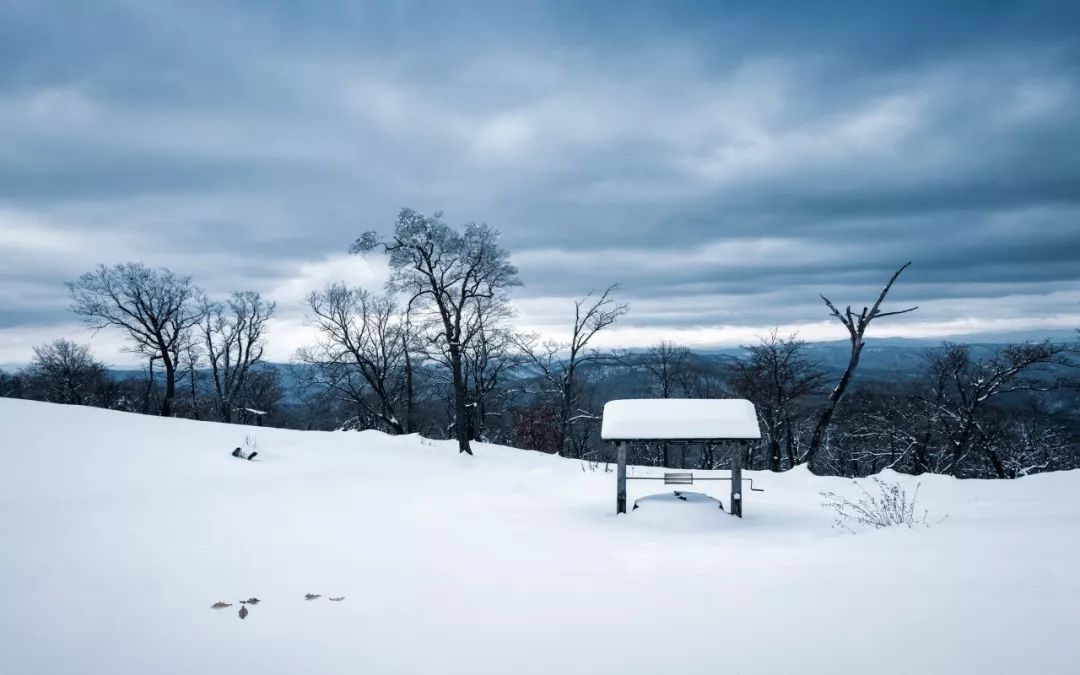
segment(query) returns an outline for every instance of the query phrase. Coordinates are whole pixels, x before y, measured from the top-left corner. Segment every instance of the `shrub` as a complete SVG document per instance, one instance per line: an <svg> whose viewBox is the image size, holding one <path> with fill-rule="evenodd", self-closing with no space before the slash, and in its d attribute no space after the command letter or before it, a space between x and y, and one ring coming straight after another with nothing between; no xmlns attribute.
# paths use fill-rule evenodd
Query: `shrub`
<svg viewBox="0 0 1080 675"><path fill-rule="evenodd" d="M835 511L834 527L847 532L854 533L857 526L866 526L878 529L890 527L904 527L929 526L927 510L917 511L917 498L921 483L917 484L910 494L898 483L887 482L877 477L872 477L874 492L867 488L865 481L852 481L859 489L862 494L853 500L833 492L820 493L826 500L822 505Z"/></svg>

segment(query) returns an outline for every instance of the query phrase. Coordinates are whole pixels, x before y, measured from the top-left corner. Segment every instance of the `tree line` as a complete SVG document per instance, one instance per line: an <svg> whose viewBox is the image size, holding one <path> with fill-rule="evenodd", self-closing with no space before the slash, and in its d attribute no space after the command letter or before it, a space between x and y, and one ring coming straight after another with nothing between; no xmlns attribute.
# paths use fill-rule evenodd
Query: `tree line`
<svg viewBox="0 0 1080 675"><path fill-rule="evenodd" d="M600 350L594 338L630 312L615 284L583 295L570 306L564 341L516 331L510 293L522 284L496 229L485 224L447 225L441 217L403 208L389 234L363 233L348 250L355 255L385 255L392 272L384 290L333 283L309 293L306 309L318 339L299 349L289 368L264 362L267 328L277 307L254 291L239 291L220 299L211 299L187 277L135 263L99 267L68 283L73 310L89 327L119 329L145 364L140 377L116 377L84 347L63 339L36 348L32 364L16 374L0 373L0 395L209 420L314 429L367 429L454 439L461 453L472 454L474 441L498 442L577 458L593 468L611 460L610 449L598 437L603 402L620 396L747 398L757 407L764 438L743 459L745 467L782 471L805 463L817 474L863 475L889 468L912 473L935 472L964 477L1010 477L1079 466L1075 345L1049 342L1004 345L989 351L951 342L925 352L920 368L882 380L857 382L867 329L873 321L917 310L884 308L890 291L910 263L897 268L868 307L841 310L822 295L825 311L847 329L850 351L846 366L834 373L812 358L806 342L774 332L730 357L702 354L667 341L645 350ZM708 469L725 468L729 456L722 447L655 444L635 447L633 463Z"/></svg>

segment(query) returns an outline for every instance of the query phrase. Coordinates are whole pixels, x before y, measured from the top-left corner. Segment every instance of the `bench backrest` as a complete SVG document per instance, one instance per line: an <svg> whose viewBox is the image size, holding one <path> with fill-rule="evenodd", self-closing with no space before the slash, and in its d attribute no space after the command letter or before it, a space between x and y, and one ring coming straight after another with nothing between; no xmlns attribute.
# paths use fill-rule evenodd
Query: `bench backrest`
<svg viewBox="0 0 1080 675"><path fill-rule="evenodd" d="M677 473L664 473L664 480L665 484L679 484L683 485L688 484L693 484L693 474L689 472L681 472Z"/></svg>

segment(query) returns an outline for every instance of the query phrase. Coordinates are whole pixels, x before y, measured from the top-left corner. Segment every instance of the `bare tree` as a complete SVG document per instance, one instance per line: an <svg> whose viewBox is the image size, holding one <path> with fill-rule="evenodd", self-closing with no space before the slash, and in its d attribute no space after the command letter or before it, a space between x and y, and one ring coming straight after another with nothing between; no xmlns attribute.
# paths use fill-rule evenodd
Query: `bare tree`
<svg viewBox="0 0 1080 675"><path fill-rule="evenodd" d="M638 365L645 370L649 377L649 390L652 395L664 399L687 395L687 387L690 382L690 369L691 353L689 349L668 341L662 341L639 355L630 351L624 352L621 356L622 363L631 369ZM658 445L661 451L658 465L666 467L672 467L670 444L665 442Z"/></svg>
<svg viewBox="0 0 1080 675"><path fill-rule="evenodd" d="M160 360L165 371L165 390L159 414L171 416L176 392L176 376L180 353L191 330L199 321L200 311L195 302L197 290L189 277L180 277L166 269L151 269L139 263L128 263L107 267L103 265L67 285L73 298L72 310L89 326L99 329L109 326L119 327L127 332L133 351L147 357L151 361Z"/></svg>
<svg viewBox="0 0 1080 675"><path fill-rule="evenodd" d="M97 405L105 403L97 399L105 387L107 373L104 365L93 358L88 347L65 339L59 339L46 345L34 347L35 358L26 372L27 379L26 386L31 398L50 402L83 405Z"/></svg>
<svg viewBox="0 0 1080 675"><path fill-rule="evenodd" d="M234 292L226 302L211 302L203 298L202 303L203 307L200 330L216 398L219 415L227 424L232 422L234 409L238 400L242 397L249 373L261 360L264 352L266 323L274 316L275 304L264 299L255 291Z"/></svg>
<svg viewBox="0 0 1080 675"><path fill-rule="evenodd" d="M826 296L821 296L831 314L845 326L849 333L850 347L849 361L838 383L830 394L812 435L806 459L812 471L816 473L819 469L818 462L824 439L837 407L853 378L857 368L864 345L864 338L866 330L875 319L902 314L914 311L917 307L897 311L885 312L881 311L881 306L896 280L905 269L911 265L910 261L903 265L892 275L871 307L864 307L860 313L854 313L849 304L842 314Z"/></svg>
<svg viewBox="0 0 1080 675"><path fill-rule="evenodd" d="M264 363L260 363L253 366L248 375L242 393L241 422L248 423L253 421L257 424L262 425L267 417L272 415L284 396L284 392L278 369L271 365Z"/></svg>
<svg viewBox="0 0 1080 675"><path fill-rule="evenodd" d="M726 397L731 395L726 379L726 375L715 361L701 359L691 359L684 371L680 387L688 398L705 398L709 399Z"/></svg>
<svg viewBox="0 0 1080 675"><path fill-rule="evenodd" d="M0 368L0 397L21 398L24 396L24 384L25 376L21 373L8 373Z"/></svg>
<svg viewBox="0 0 1080 675"><path fill-rule="evenodd" d="M824 377L824 370L805 354L807 344L793 335L781 339L774 329L767 337L760 340L759 344L746 346L746 356L733 362L732 389L754 403L764 429L768 461L771 471L782 470L782 450L786 449L790 469L796 463L795 450L796 403L818 390Z"/></svg>
<svg viewBox="0 0 1080 675"><path fill-rule="evenodd" d="M1040 373L1037 367L1061 362L1061 358L1068 346L1046 342L1008 345L996 350L984 358L974 358L970 346L947 343L930 354L930 368L944 388L940 396L936 396L940 422L950 450L949 472L958 476L961 463L978 444L999 478L1010 476L1001 455L992 444L985 443L987 437L985 412L996 398L1016 392L1048 391L1060 385L1050 373Z"/></svg>
<svg viewBox="0 0 1080 675"><path fill-rule="evenodd" d="M641 362L651 379L655 395L664 399L676 397L678 388L683 387L681 394L685 396L685 386L691 358L691 353L689 349L668 341L663 341L647 349Z"/></svg>
<svg viewBox="0 0 1080 675"><path fill-rule="evenodd" d="M491 432L497 429L488 421L500 418L506 413L507 393L499 387L506 376L524 362L524 357L515 347L514 335L506 322L513 314L505 303L492 303L485 300L478 300L469 320L471 336L463 353L466 379L469 387L470 405L474 414L472 437L491 442L497 442Z"/></svg>
<svg viewBox="0 0 1080 675"><path fill-rule="evenodd" d="M997 457L998 465L991 460L996 472L999 467L1005 478L1017 478L1040 472L1069 467L1069 455L1078 451L1070 441L1067 428L1063 425L1052 422L1047 414L1036 406L1017 408L1005 413L987 415L981 430L982 436L980 443L984 445L987 457Z"/></svg>
<svg viewBox="0 0 1080 675"><path fill-rule="evenodd" d="M469 345L469 315L475 309L477 301L504 302L506 291L520 284L516 268L510 262L508 252L498 244L498 231L485 224L468 223L460 233L442 222L440 212L430 218L410 209L403 209L398 216L393 235L382 241L374 232L366 232L350 248L351 253L365 253L381 247L388 255L393 274L387 284L390 291L408 294L411 304L433 316L431 338L447 356L454 398L453 425L460 452L470 454L469 390L465 372L464 354Z"/></svg>
<svg viewBox="0 0 1080 675"><path fill-rule="evenodd" d="M315 346L300 350L298 359L311 367L310 373L315 383L338 392L380 428L395 433L406 433L408 418L399 412L405 402L406 387L404 326L393 300L361 288L351 288L338 282L310 294L308 300L313 322L319 333L319 340Z"/></svg>
<svg viewBox="0 0 1080 675"><path fill-rule="evenodd" d="M589 349L589 345L596 334L613 324L629 311L629 304L617 302L611 297L618 285L614 283L598 295L591 293L574 302L574 319L569 342L549 340L541 342L537 335L521 336L517 337L518 345L530 363L537 368L547 394L556 400L558 425L557 441L561 452L567 452L571 425L578 421L597 417L593 412L577 409L581 393L579 371L582 366L604 358L597 352Z"/></svg>
<svg viewBox="0 0 1080 675"><path fill-rule="evenodd" d="M196 340L187 340L180 353L180 362L178 370L186 378L189 397L190 414L192 419L200 420L200 383L203 379L199 371L202 364L202 354L200 346Z"/></svg>

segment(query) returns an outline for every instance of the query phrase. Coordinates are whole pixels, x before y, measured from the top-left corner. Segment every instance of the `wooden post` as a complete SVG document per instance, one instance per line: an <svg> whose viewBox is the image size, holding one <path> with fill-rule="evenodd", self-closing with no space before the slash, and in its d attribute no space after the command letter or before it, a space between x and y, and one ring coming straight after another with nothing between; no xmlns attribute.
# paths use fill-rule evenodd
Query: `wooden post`
<svg viewBox="0 0 1080 675"><path fill-rule="evenodd" d="M741 475L744 449L742 442L736 442L732 453L731 500L731 507L730 514L742 518L742 477Z"/></svg>
<svg viewBox="0 0 1080 675"><path fill-rule="evenodd" d="M616 442L617 458L617 514L626 513L626 447L625 442Z"/></svg>

